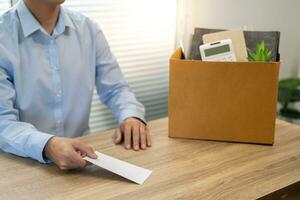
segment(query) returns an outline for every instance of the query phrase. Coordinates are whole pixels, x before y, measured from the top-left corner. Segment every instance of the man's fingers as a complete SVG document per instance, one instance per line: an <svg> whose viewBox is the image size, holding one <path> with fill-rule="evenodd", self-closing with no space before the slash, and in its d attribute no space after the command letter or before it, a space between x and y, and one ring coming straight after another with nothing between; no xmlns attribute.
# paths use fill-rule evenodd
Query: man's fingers
<svg viewBox="0 0 300 200"><path fill-rule="evenodd" d="M77 150L77 152L82 158L83 156L83 158L87 156L87 153L86 152L82 152Z"/></svg>
<svg viewBox="0 0 300 200"><path fill-rule="evenodd" d="M125 125L124 130L124 144L126 149L131 149L132 132L132 129L130 125L128 124L129 125Z"/></svg>
<svg viewBox="0 0 300 200"><path fill-rule="evenodd" d="M70 169L80 168L84 168L87 164L87 162L83 159L81 155L76 152L74 152L74 153L70 155L71 160L70 163L71 161L70 165Z"/></svg>
<svg viewBox="0 0 300 200"><path fill-rule="evenodd" d="M151 138L150 133L147 127L146 126L145 132L146 134L147 146L150 147L152 146L152 142Z"/></svg>
<svg viewBox="0 0 300 200"><path fill-rule="evenodd" d="M140 143L140 132L139 128L140 128L138 124L134 124L136 125L133 125L132 130L133 130L132 132L133 142L133 146L134 150L138 151L140 146L139 141Z"/></svg>
<svg viewBox="0 0 300 200"><path fill-rule="evenodd" d="M115 135L114 140L115 144L119 144L120 143L122 139L122 135L120 127L118 127L115 132Z"/></svg>
<svg viewBox="0 0 300 200"><path fill-rule="evenodd" d="M140 127L140 143L141 147L143 150L146 149L146 136L145 127L146 126L142 125Z"/></svg>
<svg viewBox="0 0 300 200"><path fill-rule="evenodd" d="M78 150L84 154L85 154L89 157L95 159L97 159L97 156L94 151L91 147L86 145L83 143L79 141L75 141L73 144L74 148L77 150Z"/></svg>
<svg viewBox="0 0 300 200"><path fill-rule="evenodd" d="M49 158L62 170L66 170L85 167L88 163L83 159L83 157L88 156L92 158L97 158L97 156L91 147L88 146L78 140L66 138L57 137L53 137L52 139L47 142L45 149L45 153L47 156L47 158Z"/></svg>
<svg viewBox="0 0 300 200"><path fill-rule="evenodd" d="M67 156L61 158L57 163L58 167L62 170L69 170L78 168L82 168L86 166L86 164L85 160L83 160L80 153L74 149L69 149Z"/></svg>

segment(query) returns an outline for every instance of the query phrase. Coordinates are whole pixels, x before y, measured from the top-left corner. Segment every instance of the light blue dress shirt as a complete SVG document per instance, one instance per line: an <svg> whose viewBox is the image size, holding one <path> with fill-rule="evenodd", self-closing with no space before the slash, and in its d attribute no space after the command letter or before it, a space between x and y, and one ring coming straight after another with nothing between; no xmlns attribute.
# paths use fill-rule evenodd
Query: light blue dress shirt
<svg viewBox="0 0 300 200"><path fill-rule="evenodd" d="M144 106L136 100L135 96L126 82L115 58L112 54L103 33L94 22L82 15L61 7L58 21L52 36L47 33L33 16L22 0L16 6L0 16L0 147L3 151L8 152L24 157L30 157L41 162L46 162L43 157L43 149L47 142L53 135L65 137L77 137L89 132L89 116L94 87L95 85L102 102L108 106L119 123L129 117L137 117L144 121Z"/></svg>

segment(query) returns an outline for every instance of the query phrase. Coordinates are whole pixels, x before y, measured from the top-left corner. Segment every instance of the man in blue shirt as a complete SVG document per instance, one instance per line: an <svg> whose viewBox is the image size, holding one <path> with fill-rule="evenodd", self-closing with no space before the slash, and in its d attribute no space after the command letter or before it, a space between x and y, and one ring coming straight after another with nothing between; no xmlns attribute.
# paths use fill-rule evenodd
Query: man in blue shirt
<svg viewBox="0 0 300 200"><path fill-rule="evenodd" d="M92 148L73 138L88 133L89 129L88 123L94 85L96 85L98 93L103 103L109 107L119 123L114 136L114 142L118 144L123 143L126 149L140 150L151 146L151 139L147 128L144 123L144 106L136 100L135 96L128 86L102 32L95 23L88 18L59 6L65 0L21 0L18 4L0 17L0 148L4 151L25 157L30 157L44 163L52 161L64 170L85 167L87 163L81 157L88 156L92 158L97 158Z"/></svg>

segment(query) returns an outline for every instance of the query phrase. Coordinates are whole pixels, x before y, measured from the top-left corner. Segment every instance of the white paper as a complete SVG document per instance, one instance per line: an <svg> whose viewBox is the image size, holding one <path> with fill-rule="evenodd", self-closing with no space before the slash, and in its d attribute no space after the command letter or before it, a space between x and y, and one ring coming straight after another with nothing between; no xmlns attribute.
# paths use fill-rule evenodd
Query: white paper
<svg viewBox="0 0 300 200"><path fill-rule="evenodd" d="M99 158L95 159L94 159L87 157L83 158L87 161L93 163L93 164L112 172L123 177L141 185L149 177L152 172L151 170L148 170L138 166L125 162L107 155L103 154L99 152L95 152Z"/></svg>

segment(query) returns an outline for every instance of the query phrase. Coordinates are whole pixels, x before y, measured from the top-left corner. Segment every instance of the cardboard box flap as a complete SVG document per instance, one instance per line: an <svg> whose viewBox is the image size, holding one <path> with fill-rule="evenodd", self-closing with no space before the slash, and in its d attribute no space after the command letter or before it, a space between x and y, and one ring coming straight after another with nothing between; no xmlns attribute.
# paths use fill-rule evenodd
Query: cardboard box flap
<svg viewBox="0 0 300 200"><path fill-rule="evenodd" d="M183 53L181 48L180 48L176 49L176 50L172 55L170 59L171 60L177 59L178 60L179 59L180 61L183 57Z"/></svg>

